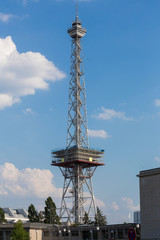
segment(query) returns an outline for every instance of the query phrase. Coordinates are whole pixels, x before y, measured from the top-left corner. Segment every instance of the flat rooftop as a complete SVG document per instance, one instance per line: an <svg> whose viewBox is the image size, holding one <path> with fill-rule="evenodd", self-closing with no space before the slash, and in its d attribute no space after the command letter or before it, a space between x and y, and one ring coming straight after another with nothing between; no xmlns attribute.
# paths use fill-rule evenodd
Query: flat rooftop
<svg viewBox="0 0 160 240"><path fill-rule="evenodd" d="M140 171L139 175L136 176L138 177L142 177L154 175L160 174L160 168L153 168L155 169L143 170L145 171Z"/></svg>

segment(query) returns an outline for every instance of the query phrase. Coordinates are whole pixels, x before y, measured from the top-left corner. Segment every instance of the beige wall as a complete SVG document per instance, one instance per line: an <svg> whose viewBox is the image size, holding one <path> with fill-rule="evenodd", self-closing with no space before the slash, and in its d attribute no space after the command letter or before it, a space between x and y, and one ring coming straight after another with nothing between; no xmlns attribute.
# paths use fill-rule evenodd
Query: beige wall
<svg viewBox="0 0 160 240"><path fill-rule="evenodd" d="M31 239L32 240L43 240L42 235L42 230L40 229L41 230L37 229L39 230L34 229L30 229L29 232Z"/></svg>

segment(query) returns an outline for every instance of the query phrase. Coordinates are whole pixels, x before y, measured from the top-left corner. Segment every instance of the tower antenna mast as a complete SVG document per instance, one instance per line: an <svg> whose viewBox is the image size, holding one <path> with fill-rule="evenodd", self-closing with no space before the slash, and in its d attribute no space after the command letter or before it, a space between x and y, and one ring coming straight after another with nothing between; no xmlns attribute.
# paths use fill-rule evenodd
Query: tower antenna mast
<svg viewBox="0 0 160 240"><path fill-rule="evenodd" d="M102 158L104 150L98 150L89 148L88 137L87 116L85 83L83 65L83 58L81 41L86 33L86 29L82 27L81 22L78 18L78 7L76 4L76 19L72 23L72 27L67 31L71 38L71 61L70 74L69 93L68 116L67 141L67 148L57 151L52 151L52 157L55 159L51 162L53 166L58 166L63 174L64 182L62 198L60 210L60 219L65 219L69 223L83 223L85 212L87 213L90 219L94 219L96 212L95 198L94 197L92 182L92 177L96 168L103 165Z"/></svg>
<svg viewBox="0 0 160 240"><path fill-rule="evenodd" d="M76 19L78 19L78 4L76 4Z"/></svg>

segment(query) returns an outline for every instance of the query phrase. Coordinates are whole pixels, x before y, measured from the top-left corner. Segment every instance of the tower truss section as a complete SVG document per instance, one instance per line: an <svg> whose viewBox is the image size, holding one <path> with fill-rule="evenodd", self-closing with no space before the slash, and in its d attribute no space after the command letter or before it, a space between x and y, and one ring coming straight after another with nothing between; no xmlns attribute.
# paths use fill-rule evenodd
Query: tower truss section
<svg viewBox="0 0 160 240"><path fill-rule="evenodd" d="M83 28L78 18L78 14L76 14L76 19L72 22L72 27L67 30L72 40L71 61L70 75L71 75L69 87L68 121L67 138L67 145L66 149L56 150L58 151L52 151L52 156L53 160L51 165L59 167L64 178L64 182L60 212L60 218L64 221L70 223L83 223L85 212L87 213L90 219L94 219L96 212L95 198L94 197L92 182L92 177L97 167L104 165L103 160L103 156L104 150L98 150L89 148L87 122L86 99L85 84L83 66L83 58L81 41L83 36L86 34L86 29Z"/></svg>
<svg viewBox="0 0 160 240"><path fill-rule="evenodd" d="M72 38L71 53L71 59L70 76L71 74L69 89L69 98L68 115L68 119L67 142L67 146L68 148L73 145L79 146L83 146L88 147L88 139L87 122L86 99L85 85L83 65L83 59L81 41L82 37L86 34L86 29L82 28L81 23L78 19L78 16L76 16L76 20L72 24L72 28L68 29L68 33L71 37Z"/></svg>

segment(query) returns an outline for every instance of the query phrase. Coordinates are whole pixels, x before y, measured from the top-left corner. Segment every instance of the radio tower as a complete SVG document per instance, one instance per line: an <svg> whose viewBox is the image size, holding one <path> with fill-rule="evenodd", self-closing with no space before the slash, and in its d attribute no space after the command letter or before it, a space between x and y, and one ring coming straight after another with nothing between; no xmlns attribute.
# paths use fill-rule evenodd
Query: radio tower
<svg viewBox="0 0 160 240"><path fill-rule="evenodd" d="M95 171L98 166L105 165L102 161L102 157L104 150L98 150L89 148L88 139L87 119L86 104L85 82L84 79L83 64L82 47L81 42L82 38L86 33L86 29L83 28L79 19L78 18L78 10L76 6L76 19L72 22L72 27L68 29L68 33L72 40L71 60L70 75L69 94L68 117L67 142L67 148L56 151L52 151L53 160L51 165L59 167L62 173L64 178L64 182L62 198L60 210L60 216L61 220L70 223L83 223L84 214L87 213L90 219L94 219L96 212L96 208L92 184L92 177Z"/></svg>

